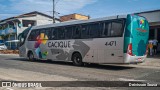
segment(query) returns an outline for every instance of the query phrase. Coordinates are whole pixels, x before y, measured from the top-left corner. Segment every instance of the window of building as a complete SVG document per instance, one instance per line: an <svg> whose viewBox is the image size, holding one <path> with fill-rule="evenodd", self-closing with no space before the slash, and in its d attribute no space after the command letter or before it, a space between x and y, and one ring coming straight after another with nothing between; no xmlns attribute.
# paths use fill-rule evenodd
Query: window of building
<svg viewBox="0 0 160 90"><path fill-rule="evenodd" d="M155 30L154 29L150 29L149 34L149 39L154 39L155 33L154 34Z"/></svg>
<svg viewBox="0 0 160 90"><path fill-rule="evenodd" d="M157 33L157 39L159 44L160 42L160 28L158 28L157 31L156 35Z"/></svg>
<svg viewBox="0 0 160 90"><path fill-rule="evenodd" d="M31 20L22 20L23 27L27 27L31 25L31 26L35 26L36 22L37 21Z"/></svg>
<svg viewBox="0 0 160 90"><path fill-rule="evenodd" d="M15 28L14 23L9 23L9 28Z"/></svg>
<svg viewBox="0 0 160 90"><path fill-rule="evenodd" d="M10 40L15 40L17 38L15 36L17 35L10 35Z"/></svg>

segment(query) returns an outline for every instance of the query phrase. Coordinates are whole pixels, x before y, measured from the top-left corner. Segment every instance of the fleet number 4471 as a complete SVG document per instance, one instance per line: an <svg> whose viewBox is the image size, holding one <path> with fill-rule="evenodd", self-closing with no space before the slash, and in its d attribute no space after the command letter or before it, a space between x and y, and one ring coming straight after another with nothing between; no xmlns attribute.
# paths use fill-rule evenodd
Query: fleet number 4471
<svg viewBox="0 0 160 90"><path fill-rule="evenodd" d="M116 41L109 41L111 42L106 42L106 44L104 45L109 46L116 46L117 42L116 44Z"/></svg>

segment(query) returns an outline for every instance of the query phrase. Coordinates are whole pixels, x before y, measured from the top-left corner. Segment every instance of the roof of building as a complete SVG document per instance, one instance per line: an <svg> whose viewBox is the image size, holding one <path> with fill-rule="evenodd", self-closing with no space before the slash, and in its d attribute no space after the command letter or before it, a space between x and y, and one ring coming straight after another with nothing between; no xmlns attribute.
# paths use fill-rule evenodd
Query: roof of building
<svg viewBox="0 0 160 90"><path fill-rule="evenodd" d="M70 14L61 16L59 17L63 17L73 15L79 15L89 17L89 16L81 14L76 13L72 13L74 14Z"/></svg>
<svg viewBox="0 0 160 90"><path fill-rule="evenodd" d="M137 14L146 13L159 12L160 10L160 9L156 9L158 10L152 10L140 12L137 12Z"/></svg>
<svg viewBox="0 0 160 90"><path fill-rule="evenodd" d="M38 14L52 19L52 16L36 11L32 11L34 12L27 13L20 15L12 17L6 19L0 20L0 22L1 22L13 19L27 17L36 16ZM57 18L54 18L58 21L61 21Z"/></svg>

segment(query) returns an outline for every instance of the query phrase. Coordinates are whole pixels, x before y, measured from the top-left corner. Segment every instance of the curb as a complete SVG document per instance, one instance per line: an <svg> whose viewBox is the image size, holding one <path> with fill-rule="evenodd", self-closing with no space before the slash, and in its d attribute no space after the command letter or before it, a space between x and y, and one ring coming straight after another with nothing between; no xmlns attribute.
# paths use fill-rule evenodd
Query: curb
<svg viewBox="0 0 160 90"><path fill-rule="evenodd" d="M0 54L0 55L9 56L9 55L14 56L19 56L19 54Z"/></svg>

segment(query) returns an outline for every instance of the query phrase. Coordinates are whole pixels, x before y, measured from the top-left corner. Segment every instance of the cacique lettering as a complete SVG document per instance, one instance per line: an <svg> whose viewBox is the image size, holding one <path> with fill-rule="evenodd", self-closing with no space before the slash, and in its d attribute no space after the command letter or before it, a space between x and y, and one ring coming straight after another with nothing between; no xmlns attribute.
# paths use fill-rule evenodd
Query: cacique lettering
<svg viewBox="0 0 160 90"><path fill-rule="evenodd" d="M58 41L60 42L56 41L54 42L48 42L48 47L51 48L70 48L70 41Z"/></svg>

